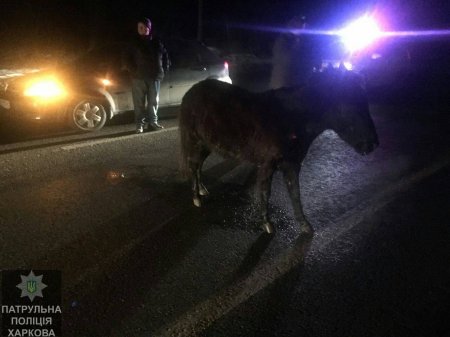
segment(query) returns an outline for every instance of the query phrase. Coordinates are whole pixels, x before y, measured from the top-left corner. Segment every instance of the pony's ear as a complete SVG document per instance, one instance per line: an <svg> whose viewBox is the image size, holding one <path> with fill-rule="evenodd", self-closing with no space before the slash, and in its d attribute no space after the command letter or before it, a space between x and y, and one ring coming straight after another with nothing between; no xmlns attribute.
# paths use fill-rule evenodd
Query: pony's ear
<svg viewBox="0 0 450 337"><path fill-rule="evenodd" d="M345 74L348 70L343 62L340 62L339 67L338 69L341 74Z"/></svg>

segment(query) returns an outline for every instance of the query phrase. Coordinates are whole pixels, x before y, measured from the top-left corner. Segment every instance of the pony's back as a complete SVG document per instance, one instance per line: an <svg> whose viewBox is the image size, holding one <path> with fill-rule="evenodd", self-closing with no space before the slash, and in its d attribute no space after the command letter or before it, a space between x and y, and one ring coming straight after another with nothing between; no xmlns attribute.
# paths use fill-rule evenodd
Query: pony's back
<svg viewBox="0 0 450 337"><path fill-rule="evenodd" d="M279 133L284 131L280 124L282 119L280 115L280 107L274 96L268 93L262 94L252 93L237 86L214 80L205 80L193 86L184 96L181 105L179 119L179 125L181 141L182 169L186 169L189 152L196 146L202 146L225 156L237 157L255 162L263 160L274 151L274 147L279 147Z"/></svg>

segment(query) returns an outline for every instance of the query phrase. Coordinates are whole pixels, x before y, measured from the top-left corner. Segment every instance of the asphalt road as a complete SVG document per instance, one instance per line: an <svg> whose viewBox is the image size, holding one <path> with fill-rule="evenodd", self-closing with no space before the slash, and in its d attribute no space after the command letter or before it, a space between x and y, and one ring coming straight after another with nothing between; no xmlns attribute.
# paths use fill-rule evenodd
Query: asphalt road
<svg viewBox="0 0 450 337"><path fill-rule="evenodd" d="M450 203L449 167L433 175L425 177L407 188L386 203L382 199L369 206L363 217L356 213L333 225L346 228L333 229L336 236L328 240L313 239L312 243L298 243L298 255L289 254L289 258L299 262L296 266L283 268L285 272L272 282L266 282L267 286L243 303L238 304L198 335L203 336L425 336L448 336L450 325L448 318L450 311L450 289L449 246L450 231L448 219ZM268 270L272 271L278 267L284 264L278 263Z"/></svg>
<svg viewBox="0 0 450 337"><path fill-rule="evenodd" d="M448 327L450 276L448 214L450 195L448 175L450 161L447 112L420 106L373 105L371 109L380 138L380 147L367 157L359 156L332 132L326 132L314 142L303 165L300 180L305 213L317 232L311 241L298 240L298 232L280 175L275 175L271 211L278 230L274 237L263 236L257 226L251 193L251 167L213 156L205 164L205 180L212 193L201 210L191 206L190 185L178 175L178 135L175 120L165 120L166 130L134 136L131 124L109 126L99 135L61 134L24 141L4 142L0 147L0 225L1 269L54 269L63 271L63 336L337 336L444 336Z"/></svg>

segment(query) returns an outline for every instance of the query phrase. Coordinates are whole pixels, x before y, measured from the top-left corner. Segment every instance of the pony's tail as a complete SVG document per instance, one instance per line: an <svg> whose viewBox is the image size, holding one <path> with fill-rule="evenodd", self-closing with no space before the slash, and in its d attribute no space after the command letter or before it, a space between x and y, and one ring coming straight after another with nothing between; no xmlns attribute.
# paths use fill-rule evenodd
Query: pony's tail
<svg viewBox="0 0 450 337"><path fill-rule="evenodd" d="M192 136L192 130L191 125L192 121L191 106L187 101L186 97L184 97L180 108L179 117L180 148L179 167L180 173L183 178L190 178L191 172L189 166L189 152L192 142L191 140Z"/></svg>

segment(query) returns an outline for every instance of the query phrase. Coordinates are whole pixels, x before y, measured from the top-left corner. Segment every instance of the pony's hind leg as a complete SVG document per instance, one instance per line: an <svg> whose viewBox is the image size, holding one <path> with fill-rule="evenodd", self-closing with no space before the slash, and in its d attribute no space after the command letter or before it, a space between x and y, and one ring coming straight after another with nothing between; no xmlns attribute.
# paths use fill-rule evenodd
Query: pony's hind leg
<svg viewBox="0 0 450 337"><path fill-rule="evenodd" d="M201 171L203 163L210 153L210 151L203 146L199 145L190 153L189 160L189 166L191 171L192 179L193 202L196 207L201 207L201 196L205 196L209 194L208 190L206 188L201 181Z"/></svg>
<svg viewBox="0 0 450 337"><path fill-rule="evenodd" d="M198 172L198 178L197 176L199 191L199 195L202 196L207 196L209 195L209 191L207 189L201 181L201 167L200 167L197 172Z"/></svg>
<svg viewBox="0 0 450 337"><path fill-rule="evenodd" d="M272 179L274 171L274 167L272 163L266 163L258 168L257 177L257 186L258 200L259 204L262 223L261 226L264 231L270 234L274 233L275 230L273 224L270 222L268 214L268 206L271 190Z"/></svg>
<svg viewBox="0 0 450 337"><path fill-rule="evenodd" d="M284 178L289 194L294 212L295 218L299 222L300 228L300 235L311 235L313 232L313 228L306 219L304 214L300 196L299 181L300 166L296 164L288 163L283 163L280 167L283 173Z"/></svg>

